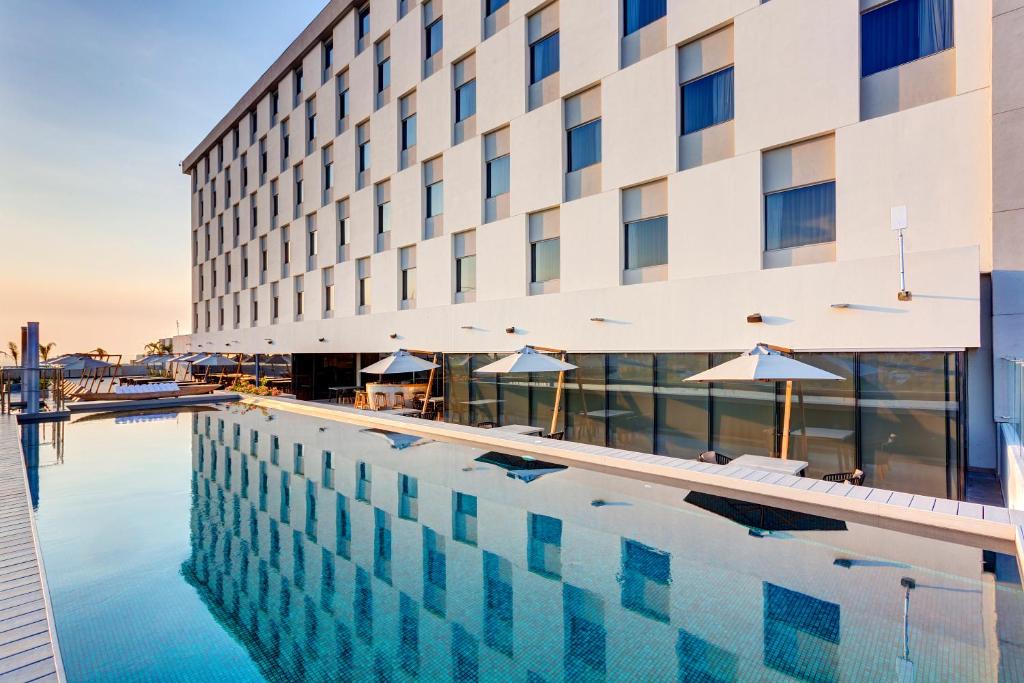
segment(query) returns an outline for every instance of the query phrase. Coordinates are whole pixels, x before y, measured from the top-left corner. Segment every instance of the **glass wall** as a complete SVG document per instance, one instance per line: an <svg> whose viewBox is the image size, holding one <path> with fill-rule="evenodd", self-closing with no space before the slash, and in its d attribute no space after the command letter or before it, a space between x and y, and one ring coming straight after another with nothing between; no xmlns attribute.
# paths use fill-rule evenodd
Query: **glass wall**
<svg viewBox="0 0 1024 683"><path fill-rule="evenodd" d="M960 407L961 354L940 352L894 353L802 353L796 358L842 377L842 381L794 382L789 433L789 458L809 462L805 475L816 479L826 474L864 470L866 485L914 493L957 498L961 490L962 436ZM781 454L786 383L733 382L708 385L684 382L687 377L735 357L735 353L708 354L586 353L566 357L578 370L567 372L555 431L565 431L566 440L692 459L710 449L731 457L747 454L777 456ZM558 373L492 376L473 374L474 370L498 358L499 354L450 354L445 357L446 420L463 424L527 424L550 430Z"/></svg>

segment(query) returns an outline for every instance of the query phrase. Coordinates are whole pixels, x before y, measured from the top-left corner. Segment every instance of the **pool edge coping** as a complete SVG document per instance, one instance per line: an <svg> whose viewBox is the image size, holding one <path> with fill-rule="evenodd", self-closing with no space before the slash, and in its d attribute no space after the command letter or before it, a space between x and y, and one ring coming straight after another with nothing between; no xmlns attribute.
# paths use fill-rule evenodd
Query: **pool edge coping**
<svg viewBox="0 0 1024 683"><path fill-rule="evenodd" d="M679 488L695 489L721 495L741 497L754 502L781 506L812 514L837 517L877 527L1015 554L1024 576L1024 512L924 496L915 497L953 512L913 506L915 495L869 487L856 487L839 484L822 486L826 490L810 490L819 480L765 475L743 468L698 463L694 461L573 442L555 440L379 412L358 410L340 405L281 398L246 396L239 403L369 427L390 428L432 438L534 456L553 462ZM998 547L987 544L983 540L998 542Z"/></svg>

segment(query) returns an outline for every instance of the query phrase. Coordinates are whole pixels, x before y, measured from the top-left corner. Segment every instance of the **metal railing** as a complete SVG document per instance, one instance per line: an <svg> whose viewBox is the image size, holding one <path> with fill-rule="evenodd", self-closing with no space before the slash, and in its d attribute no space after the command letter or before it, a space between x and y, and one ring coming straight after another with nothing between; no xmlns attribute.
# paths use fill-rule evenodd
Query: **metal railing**
<svg viewBox="0 0 1024 683"><path fill-rule="evenodd" d="M38 387L38 400L41 410L60 411L64 409L67 397L67 386L63 368L53 367L24 368L16 366L0 367L0 414L12 412L13 408L19 407L33 397L26 396L26 387L33 384ZM16 393L20 401L13 400ZM30 378L39 380L33 383Z"/></svg>

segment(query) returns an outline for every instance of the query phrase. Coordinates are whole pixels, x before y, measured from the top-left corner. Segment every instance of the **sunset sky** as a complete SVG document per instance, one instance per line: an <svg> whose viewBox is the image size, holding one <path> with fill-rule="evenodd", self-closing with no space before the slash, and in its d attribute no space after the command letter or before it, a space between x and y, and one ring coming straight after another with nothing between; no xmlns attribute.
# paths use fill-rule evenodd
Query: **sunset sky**
<svg viewBox="0 0 1024 683"><path fill-rule="evenodd" d="M241 2L206 0L143 2L128 0L5 0L0 3L0 242L0 350L20 338L20 326L28 320L40 321L42 341L55 341L57 353L89 350L98 346L132 357L149 341L189 330L189 184L178 164L324 5L326 0L248 0Z"/></svg>

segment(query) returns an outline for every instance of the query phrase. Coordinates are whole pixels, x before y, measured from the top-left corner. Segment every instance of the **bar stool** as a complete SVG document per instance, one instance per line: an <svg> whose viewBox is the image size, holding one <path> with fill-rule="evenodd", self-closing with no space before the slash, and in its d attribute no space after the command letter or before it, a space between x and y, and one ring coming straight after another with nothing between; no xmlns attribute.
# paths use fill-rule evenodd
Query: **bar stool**
<svg viewBox="0 0 1024 683"><path fill-rule="evenodd" d="M394 396L394 401L393 408L405 408L406 405L403 393L396 393Z"/></svg>
<svg viewBox="0 0 1024 683"><path fill-rule="evenodd" d="M375 392L373 395L373 410L385 410L389 407L388 402L387 395L382 392Z"/></svg>
<svg viewBox="0 0 1024 683"><path fill-rule="evenodd" d="M355 393L354 408L359 409L368 409L369 405L367 399L367 392L365 391L357 390Z"/></svg>

